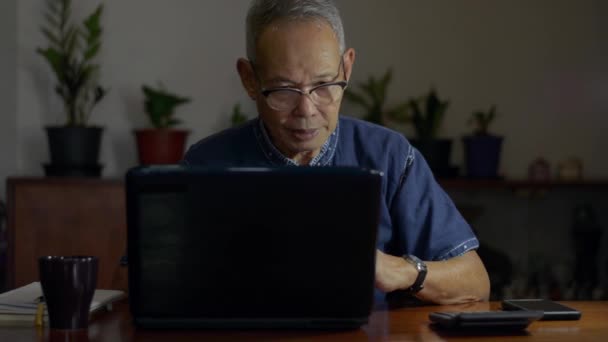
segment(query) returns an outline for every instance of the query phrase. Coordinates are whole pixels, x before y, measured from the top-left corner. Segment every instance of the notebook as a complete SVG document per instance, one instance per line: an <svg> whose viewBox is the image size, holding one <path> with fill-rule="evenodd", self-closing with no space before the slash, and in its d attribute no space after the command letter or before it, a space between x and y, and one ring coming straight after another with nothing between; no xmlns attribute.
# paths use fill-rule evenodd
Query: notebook
<svg viewBox="0 0 608 342"><path fill-rule="evenodd" d="M34 316L36 313L39 299L42 295L42 289L39 282L34 282L27 285L0 294L0 326L11 325L25 325L32 326L34 323ZM110 290L96 289L91 303L89 312L92 313L104 308L111 308L112 303L125 297L124 292L116 290ZM45 321L48 315L45 311Z"/></svg>
<svg viewBox="0 0 608 342"><path fill-rule="evenodd" d="M351 168L319 168L297 167L273 169L258 168L238 169L210 169L186 167L137 167L129 171L126 177L128 232L129 295L131 312L136 326L152 328L256 328L341 329L356 328L367 322L373 302L376 233L379 219L381 172Z"/></svg>

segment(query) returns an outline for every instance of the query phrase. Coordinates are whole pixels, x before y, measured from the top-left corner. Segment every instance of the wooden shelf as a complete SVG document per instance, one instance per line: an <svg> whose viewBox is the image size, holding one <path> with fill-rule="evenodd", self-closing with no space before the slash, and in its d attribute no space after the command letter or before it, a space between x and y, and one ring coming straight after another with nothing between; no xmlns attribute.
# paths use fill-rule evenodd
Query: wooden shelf
<svg viewBox="0 0 608 342"><path fill-rule="evenodd" d="M559 181L559 180L544 182L525 180L505 180L457 178L446 178L444 179L438 179L439 184L445 189L454 190L473 190L496 189L502 189L523 190L527 189L534 190L542 190L568 188L601 189L608 189L608 179L604 180Z"/></svg>

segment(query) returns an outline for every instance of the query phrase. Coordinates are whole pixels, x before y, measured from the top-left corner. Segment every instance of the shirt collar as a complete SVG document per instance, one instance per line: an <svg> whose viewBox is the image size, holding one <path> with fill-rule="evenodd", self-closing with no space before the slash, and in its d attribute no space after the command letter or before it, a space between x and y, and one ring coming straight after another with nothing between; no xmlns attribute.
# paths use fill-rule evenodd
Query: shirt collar
<svg viewBox="0 0 608 342"><path fill-rule="evenodd" d="M253 125L257 143L265 156L274 166L299 166L299 164L294 160L283 155L275 146L272 142L264 125L261 119L257 118L257 123ZM338 141L339 135L339 122L335 129L321 148L320 153L309 162L308 166L325 166L329 165L334 156Z"/></svg>

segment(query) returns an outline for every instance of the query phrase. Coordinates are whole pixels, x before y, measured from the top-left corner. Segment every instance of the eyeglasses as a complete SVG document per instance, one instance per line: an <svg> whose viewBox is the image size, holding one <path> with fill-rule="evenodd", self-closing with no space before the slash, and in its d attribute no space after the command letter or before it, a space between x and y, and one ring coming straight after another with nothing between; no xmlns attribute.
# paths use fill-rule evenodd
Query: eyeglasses
<svg viewBox="0 0 608 342"><path fill-rule="evenodd" d="M348 84L344 67L343 56L341 58L338 72L334 80L338 78L340 74L340 68L344 73L345 81L334 81L318 85L311 88L308 91L290 87L280 87L268 89L262 88L261 93L265 98L268 105L273 109L279 111L291 111L297 107L301 100L302 96L308 95L312 102L317 106L328 106L338 101L341 97ZM252 67L258 81L261 85L261 82L252 63Z"/></svg>

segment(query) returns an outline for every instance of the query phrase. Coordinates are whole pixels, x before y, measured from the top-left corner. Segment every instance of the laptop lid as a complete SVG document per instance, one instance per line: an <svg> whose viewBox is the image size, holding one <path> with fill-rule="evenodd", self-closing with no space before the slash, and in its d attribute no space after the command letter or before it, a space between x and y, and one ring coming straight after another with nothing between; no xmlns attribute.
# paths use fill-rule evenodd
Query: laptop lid
<svg viewBox="0 0 608 342"><path fill-rule="evenodd" d="M357 327L367 322L373 302L376 233L379 220L381 173L353 168L210 169L181 167L140 167L129 171L126 178L127 192L129 293L132 314L137 325L149 327L251 327L344 328Z"/></svg>

